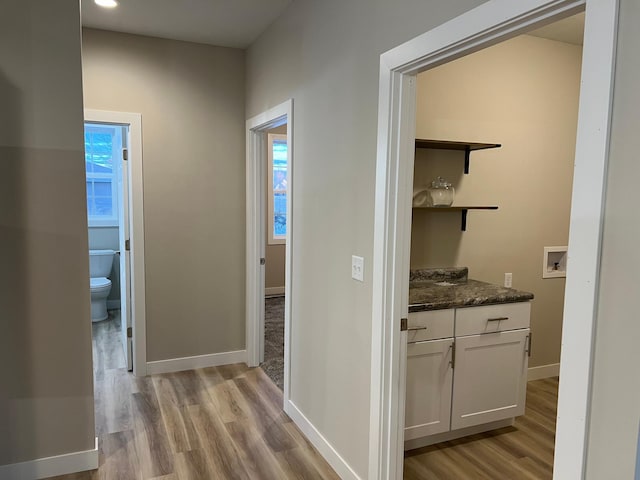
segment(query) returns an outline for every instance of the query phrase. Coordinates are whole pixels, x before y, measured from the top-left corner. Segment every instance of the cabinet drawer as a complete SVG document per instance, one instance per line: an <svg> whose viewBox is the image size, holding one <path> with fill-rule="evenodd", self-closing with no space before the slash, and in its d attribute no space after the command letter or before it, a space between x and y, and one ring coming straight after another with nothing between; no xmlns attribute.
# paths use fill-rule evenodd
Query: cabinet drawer
<svg viewBox="0 0 640 480"><path fill-rule="evenodd" d="M455 333L456 337L460 336L471 335L527 328L529 327L530 319L530 302L513 303L462 308L456 310Z"/></svg>
<svg viewBox="0 0 640 480"><path fill-rule="evenodd" d="M454 309L447 309L443 310L437 310L409 313L408 320L408 343L442 338L453 337L454 329Z"/></svg>

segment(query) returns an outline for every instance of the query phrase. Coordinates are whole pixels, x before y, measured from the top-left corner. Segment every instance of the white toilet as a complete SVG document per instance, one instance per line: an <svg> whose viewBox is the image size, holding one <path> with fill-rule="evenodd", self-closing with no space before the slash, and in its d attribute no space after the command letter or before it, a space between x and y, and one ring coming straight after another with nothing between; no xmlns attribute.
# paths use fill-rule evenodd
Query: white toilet
<svg viewBox="0 0 640 480"><path fill-rule="evenodd" d="M107 277L110 275L113 263L113 259L115 252L112 250L90 250L89 254L90 258L90 277L91 305L91 318L92 322L96 322L104 320L108 318L106 301L111 289L111 282Z"/></svg>

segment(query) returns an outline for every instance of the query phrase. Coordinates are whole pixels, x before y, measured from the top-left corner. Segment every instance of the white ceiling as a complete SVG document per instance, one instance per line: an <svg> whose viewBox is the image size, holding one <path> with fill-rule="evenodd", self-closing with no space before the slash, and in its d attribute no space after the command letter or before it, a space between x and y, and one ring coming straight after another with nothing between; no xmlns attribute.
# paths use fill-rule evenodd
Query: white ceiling
<svg viewBox="0 0 640 480"><path fill-rule="evenodd" d="M293 0L119 0L117 8L107 9L97 6L93 0L82 0L82 22L84 26L108 30L230 47L246 48L282 13Z"/></svg>
<svg viewBox="0 0 640 480"><path fill-rule="evenodd" d="M583 37L585 16L584 12L579 14L569 17L528 33L529 35L578 45L583 45Z"/></svg>
<svg viewBox="0 0 640 480"><path fill-rule="evenodd" d="M108 30L222 46L240 48L246 48L286 9L293 0L119 0L119 6L113 9L107 9L97 6L93 0L82 0L82 22L84 26ZM579 45L583 44L584 12L529 32L530 35Z"/></svg>

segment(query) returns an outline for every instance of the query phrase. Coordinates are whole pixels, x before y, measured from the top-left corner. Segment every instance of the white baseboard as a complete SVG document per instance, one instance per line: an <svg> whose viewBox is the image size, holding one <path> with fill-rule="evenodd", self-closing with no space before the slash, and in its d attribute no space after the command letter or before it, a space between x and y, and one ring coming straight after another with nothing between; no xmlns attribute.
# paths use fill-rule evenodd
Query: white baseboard
<svg viewBox="0 0 640 480"><path fill-rule="evenodd" d="M245 349L238 351L234 351L211 354L197 356L177 358L164 360L147 362L147 374L153 374L168 373L224 365L238 363L247 362L247 353Z"/></svg>
<svg viewBox="0 0 640 480"><path fill-rule="evenodd" d="M346 480L361 480L360 478L316 428L296 406L291 400L285 401L284 410L313 445L336 472L341 479Z"/></svg>
<svg viewBox="0 0 640 480"><path fill-rule="evenodd" d="M265 288L265 296L269 296L284 295L285 293L285 287L283 286L281 287L269 287Z"/></svg>
<svg viewBox="0 0 640 480"><path fill-rule="evenodd" d="M560 367L560 363L555 363L536 367L532 367L528 369L528 375L527 379L530 381L559 376Z"/></svg>
<svg viewBox="0 0 640 480"><path fill-rule="evenodd" d="M35 480L97 469L99 465L98 448L98 439L96 436L94 449L37 459L24 462L0 466L0 480Z"/></svg>

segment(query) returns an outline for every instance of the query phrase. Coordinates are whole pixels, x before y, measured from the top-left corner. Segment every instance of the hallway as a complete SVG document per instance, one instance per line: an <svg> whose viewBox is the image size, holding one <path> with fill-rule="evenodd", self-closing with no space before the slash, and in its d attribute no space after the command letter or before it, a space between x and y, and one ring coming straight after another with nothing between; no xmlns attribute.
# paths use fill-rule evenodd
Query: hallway
<svg viewBox="0 0 640 480"><path fill-rule="evenodd" d="M94 369L96 409L96 431L99 438L99 470L57 477L56 480L137 479L188 480L211 479L338 479L337 475L316 451L282 410L282 393L259 367L250 369L243 364L239 364L137 378L125 370L122 348L119 338L119 321L117 317L93 325L94 341Z"/></svg>

